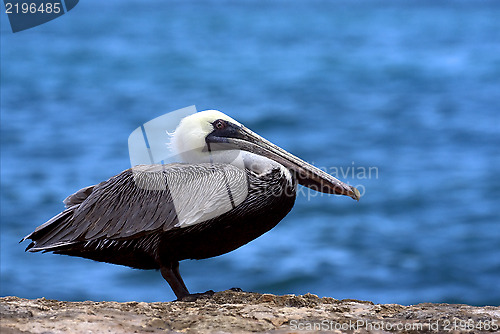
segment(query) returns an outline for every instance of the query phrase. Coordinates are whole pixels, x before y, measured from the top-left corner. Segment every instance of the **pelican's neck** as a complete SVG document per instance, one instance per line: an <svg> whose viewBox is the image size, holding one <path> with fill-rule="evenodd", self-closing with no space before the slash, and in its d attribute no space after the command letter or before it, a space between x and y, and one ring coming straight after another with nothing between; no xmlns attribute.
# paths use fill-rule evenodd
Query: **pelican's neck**
<svg viewBox="0 0 500 334"><path fill-rule="evenodd" d="M291 183L292 181L292 176L289 170L284 166L275 161L263 156L246 151L240 150L222 150L220 151L204 152L192 151L181 154L182 161L186 163L212 163L231 164L243 170L247 169L259 176L263 176L270 173L274 170L279 169L284 177Z"/></svg>
<svg viewBox="0 0 500 334"><path fill-rule="evenodd" d="M274 169L279 169L284 177L288 180L289 183L292 183L292 176L289 170L284 166L275 161L263 156L255 154L250 152L244 151L240 151L242 158L244 167L249 170L253 172L258 176L262 176L271 173Z"/></svg>

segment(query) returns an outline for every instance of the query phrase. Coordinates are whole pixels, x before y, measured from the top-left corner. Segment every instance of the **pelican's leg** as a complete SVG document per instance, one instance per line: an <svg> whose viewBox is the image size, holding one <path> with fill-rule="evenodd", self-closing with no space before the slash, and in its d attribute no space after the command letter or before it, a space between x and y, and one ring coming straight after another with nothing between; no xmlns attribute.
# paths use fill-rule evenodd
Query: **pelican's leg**
<svg viewBox="0 0 500 334"><path fill-rule="evenodd" d="M176 262L176 265L173 266L173 272L178 281L182 284L182 286L187 292L189 294L188 290L180 274L179 267L179 262Z"/></svg>
<svg viewBox="0 0 500 334"><path fill-rule="evenodd" d="M178 300L189 295L189 292L182 279L179 272L179 264L177 261L174 263L172 263L168 266L163 266L159 269L163 277L168 283L174 292Z"/></svg>

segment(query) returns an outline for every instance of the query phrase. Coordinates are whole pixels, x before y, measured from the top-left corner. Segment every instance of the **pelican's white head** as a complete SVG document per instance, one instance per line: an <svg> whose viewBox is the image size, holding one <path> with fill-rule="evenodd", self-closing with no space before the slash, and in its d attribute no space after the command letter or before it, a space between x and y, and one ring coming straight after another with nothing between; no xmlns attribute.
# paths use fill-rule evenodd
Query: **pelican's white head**
<svg viewBox="0 0 500 334"><path fill-rule="evenodd" d="M206 137L216 129L216 120L223 120L241 127L241 124L232 118L217 110L205 110L183 118L173 134L170 144L175 153L181 158L183 162L195 163L206 162L210 162L210 154L207 146Z"/></svg>

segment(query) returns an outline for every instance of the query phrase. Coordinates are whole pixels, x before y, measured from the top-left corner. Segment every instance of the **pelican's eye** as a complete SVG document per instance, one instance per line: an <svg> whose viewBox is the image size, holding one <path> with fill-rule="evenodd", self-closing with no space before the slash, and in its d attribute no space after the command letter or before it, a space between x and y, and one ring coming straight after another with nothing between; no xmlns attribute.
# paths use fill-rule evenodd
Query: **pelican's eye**
<svg viewBox="0 0 500 334"><path fill-rule="evenodd" d="M226 128L227 124L226 121L219 119L212 123L213 127L217 130L221 130L225 128Z"/></svg>

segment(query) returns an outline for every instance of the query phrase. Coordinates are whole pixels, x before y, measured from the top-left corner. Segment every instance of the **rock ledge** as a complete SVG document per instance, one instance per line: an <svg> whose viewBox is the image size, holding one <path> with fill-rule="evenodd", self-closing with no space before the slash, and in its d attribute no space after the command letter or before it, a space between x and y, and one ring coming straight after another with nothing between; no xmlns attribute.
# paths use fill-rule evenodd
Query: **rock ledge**
<svg viewBox="0 0 500 334"><path fill-rule="evenodd" d="M319 331L343 333L443 333L461 333L498 332L500 324L500 307L475 307L466 305L436 304L427 303L410 306L405 306L394 304L374 304L370 302L354 300L338 300L331 298L320 298L311 294L300 296L289 295L281 296L227 290L222 292L202 294L191 301L159 302L152 303L138 302L66 302L41 298L33 300L10 297L0 298L1 334L26 333L164 333L172 332L193 333L290 333L306 331Z"/></svg>

